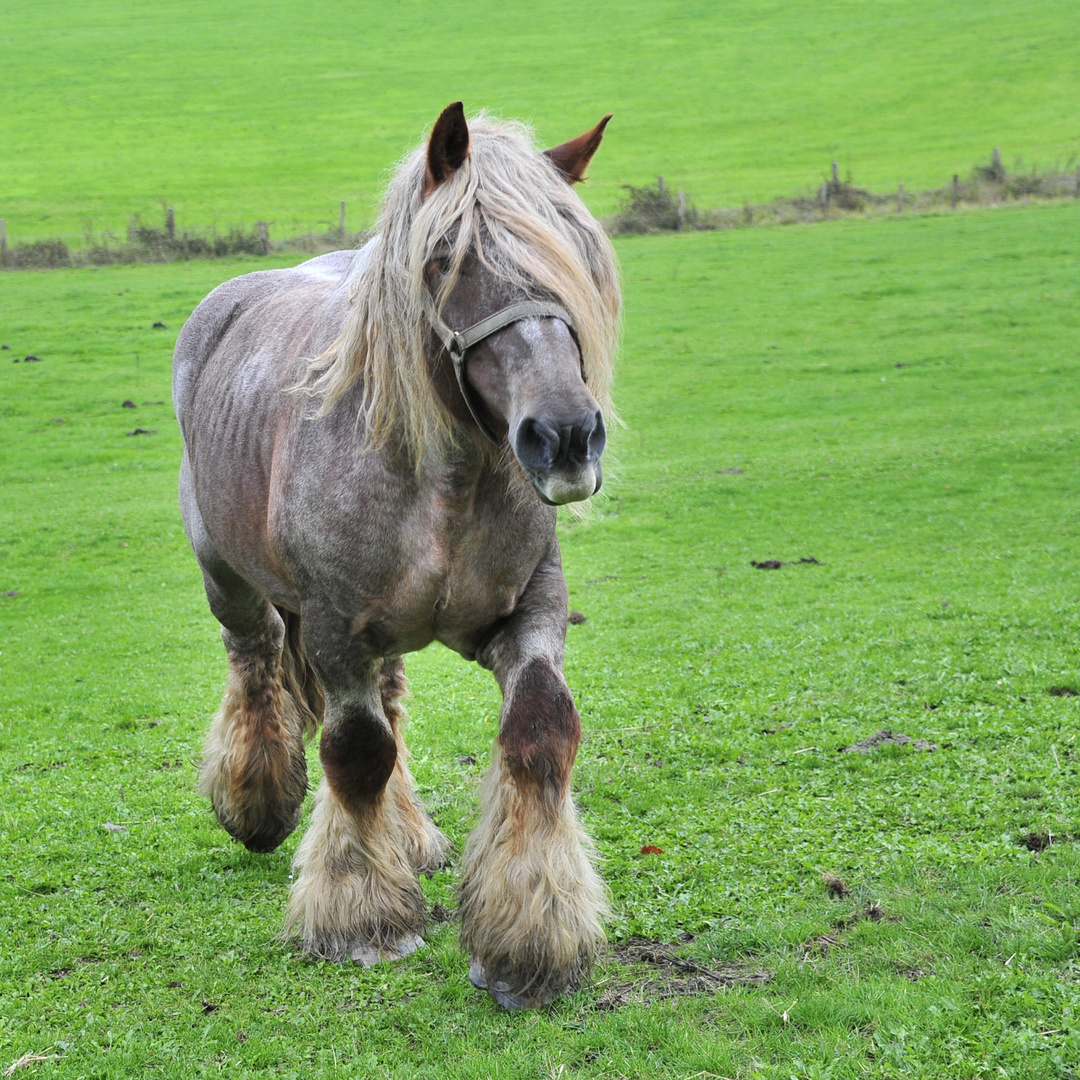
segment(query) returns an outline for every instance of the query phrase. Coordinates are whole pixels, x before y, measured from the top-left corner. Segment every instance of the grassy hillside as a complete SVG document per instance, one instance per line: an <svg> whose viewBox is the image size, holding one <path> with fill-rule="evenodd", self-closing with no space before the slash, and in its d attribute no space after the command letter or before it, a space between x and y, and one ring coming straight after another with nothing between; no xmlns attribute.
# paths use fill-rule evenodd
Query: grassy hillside
<svg viewBox="0 0 1080 1080"><path fill-rule="evenodd" d="M1059 1080L1080 1060L1078 701L1080 682L1078 458L1080 347L1080 207L1073 206L620 240L627 295L626 344L617 391L627 427L616 435L607 501L561 531L572 603L588 620L570 629L567 670L587 727L575 787L614 895L613 954L589 988L540 1015L505 1016L469 987L452 925L434 924L427 949L396 966L371 970L304 962L276 943L295 837L273 856L249 856L219 829L194 790L192 763L224 682L225 661L174 506L179 438L166 401L168 357L180 321L219 279L263 263L199 264L5 276L0 296L0 614L0 769L7 781L0 858L0 1067L34 1052L39 1076L305 1076L874 1078L1008 1075ZM413 765L430 810L460 845L496 724L497 697L486 674L435 648L410 659ZM837 752L883 729L935 743L935 752L886 745L867 755ZM454 868L425 885L431 902L453 904ZM736 981L719 990L689 963Z"/></svg>
<svg viewBox="0 0 1080 1080"><path fill-rule="evenodd" d="M813 187L833 159L874 188L937 186L1001 146L1006 164L1063 164L1080 150L1075 102L1080 92L1080 28L1069 0L918 0L899 6L887 0L843 0L810 6L790 0L649 1L499 5L487 0L382 4L325 0L303 5L274 0L148 6L127 0L21 3L0 3L0 48L7 59L0 87L0 210L13 241L60 235L76 242L88 230L123 232L132 213L156 223L165 204L175 205L180 226L226 228L265 219L278 236L336 224L339 200L347 199L350 227L365 226L384 172L451 100L530 120L547 143L571 137L609 111L617 114L587 196L598 212L612 209L622 184L641 184L661 173L705 207L759 201Z"/></svg>

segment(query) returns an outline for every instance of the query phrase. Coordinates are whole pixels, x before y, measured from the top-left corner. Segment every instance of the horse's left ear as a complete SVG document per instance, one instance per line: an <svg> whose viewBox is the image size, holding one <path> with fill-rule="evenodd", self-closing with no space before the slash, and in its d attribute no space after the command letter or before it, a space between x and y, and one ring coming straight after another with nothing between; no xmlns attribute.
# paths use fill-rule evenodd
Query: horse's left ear
<svg viewBox="0 0 1080 1080"><path fill-rule="evenodd" d="M458 101L445 108L435 123L428 143L426 172L422 192L425 198L460 167L469 153L469 133L462 102Z"/></svg>
<svg viewBox="0 0 1080 1080"><path fill-rule="evenodd" d="M600 144L607 124L613 114L607 114L595 128L569 141L545 151L545 155L553 162L568 182L573 183L582 181L587 167Z"/></svg>

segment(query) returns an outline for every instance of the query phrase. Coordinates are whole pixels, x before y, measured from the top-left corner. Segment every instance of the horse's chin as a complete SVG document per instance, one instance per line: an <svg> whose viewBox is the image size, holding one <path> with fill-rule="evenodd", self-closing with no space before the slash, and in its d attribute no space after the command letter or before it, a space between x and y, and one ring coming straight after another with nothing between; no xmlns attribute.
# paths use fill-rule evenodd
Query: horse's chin
<svg viewBox="0 0 1080 1080"><path fill-rule="evenodd" d="M602 474L599 461L584 466L571 472L557 471L541 474L526 470L539 498L547 505L558 506L586 500L600 489L602 482Z"/></svg>

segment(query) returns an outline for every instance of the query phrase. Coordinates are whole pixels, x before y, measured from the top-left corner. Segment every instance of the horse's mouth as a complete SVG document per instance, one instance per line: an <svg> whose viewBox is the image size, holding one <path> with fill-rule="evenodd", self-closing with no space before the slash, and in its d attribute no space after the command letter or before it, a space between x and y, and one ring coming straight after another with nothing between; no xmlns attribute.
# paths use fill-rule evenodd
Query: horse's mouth
<svg viewBox="0 0 1080 1080"><path fill-rule="evenodd" d="M602 485L602 470L598 458L571 472L560 470L543 473L529 469L525 470L540 500L548 506L558 506L586 500L599 491Z"/></svg>

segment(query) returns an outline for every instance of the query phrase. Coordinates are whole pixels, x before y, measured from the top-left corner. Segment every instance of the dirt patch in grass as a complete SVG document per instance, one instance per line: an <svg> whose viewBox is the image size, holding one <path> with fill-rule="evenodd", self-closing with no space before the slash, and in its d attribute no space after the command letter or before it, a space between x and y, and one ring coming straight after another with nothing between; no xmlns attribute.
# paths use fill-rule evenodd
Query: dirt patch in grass
<svg viewBox="0 0 1080 1080"><path fill-rule="evenodd" d="M815 557L809 556L804 556L796 561L788 562L775 559L769 559L760 561L752 560L750 564L755 568L765 570L774 570L779 569L785 566L802 564L821 565L819 561Z"/></svg>
<svg viewBox="0 0 1080 1080"><path fill-rule="evenodd" d="M608 958L616 963L594 1007L597 1011L611 1011L629 1004L640 1004L680 997L714 994L724 989L736 986L764 986L774 977L772 972L737 964L725 964L708 967L676 954L681 944L667 944L633 937L629 942L611 948Z"/></svg>
<svg viewBox="0 0 1080 1080"><path fill-rule="evenodd" d="M840 899L844 898L850 895L851 891L850 887L836 874L829 872L824 872L821 877L822 882L825 886L831 896Z"/></svg>
<svg viewBox="0 0 1080 1080"><path fill-rule="evenodd" d="M918 982L927 975L927 970L914 965L898 964L896 966L897 974L911 982Z"/></svg>
<svg viewBox="0 0 1080 1080"><path fill-rule="evenodd" d="M1073 697L1080 696L1080 692L1073 686L1054 686L1049 688L1050 695L1057 697Z"/></svg>
<svg viewBox="0 0 1080 1080"><path fill-rule="evenodd" d="M843 948L842 933L863 921L879 922L884 920L891 921L899 921L899 916L889 916L881 904L876 902L872 902L834 921L834 930L814 937L802 944L802 961L826 957L833 948Z"/></svg>
<svg viewBox="0 0 1080 1080"><path fill-rule="evenodd" d="M1028 832L1021 834L1018 841L1019 845L1034 853L1039 853L1046 850L1053 845L1074 841L1078 838L1076 834L1056 834L1048 832Z"/></svg>
<svg viewBox="0 0 1080 1080"><path fill-rule="evenodd" d="M936 743L925 740L911 737L905 734L893 732L885 729L881 729L873 735L861 741L845 747L840 748L838 752L843 753L855 752L865 754L870 753L882 746L911 744L915 751L935 752L938 748Z"/></svg>

